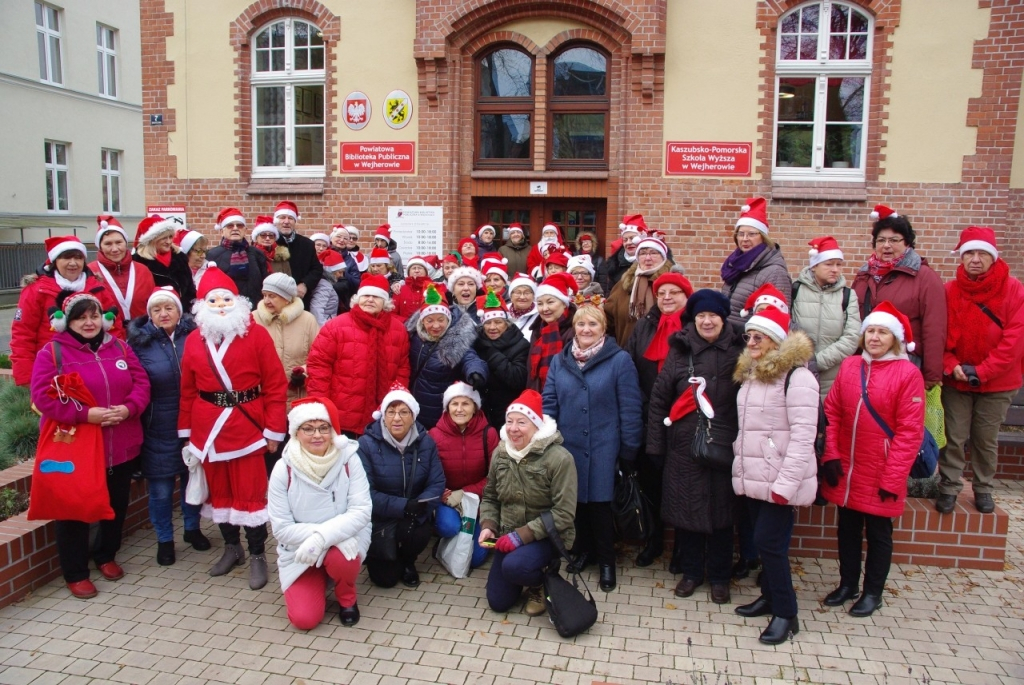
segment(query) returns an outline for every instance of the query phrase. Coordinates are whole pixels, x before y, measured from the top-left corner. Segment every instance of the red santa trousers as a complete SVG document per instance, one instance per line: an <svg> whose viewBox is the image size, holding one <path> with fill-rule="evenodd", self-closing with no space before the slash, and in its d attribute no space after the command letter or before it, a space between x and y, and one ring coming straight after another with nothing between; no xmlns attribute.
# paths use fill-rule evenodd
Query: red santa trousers
<svg viewBox="0 0 1024 685"><path fill-rule="evenodd" d="M337 547L331 547L325 557L322 567L310 567L284 591L288 620L299 630L309 630L319 625L325 613L326 605L325 591L328 576L335 582L335 595L341 607L350 607L356 604L357 599L355 585L361 566L361 562L358 556L352 560L347 560Z"/></svg>
<svg viewBox="0 0 1024 685"><path fill-rule="evenodd" d="M203 466L209 489L209 497L202 509L202 515L218 523L227 523L248 527L254 527L268 522L267 498L268 486L263 450L225 461L204 461Z"/></svg>

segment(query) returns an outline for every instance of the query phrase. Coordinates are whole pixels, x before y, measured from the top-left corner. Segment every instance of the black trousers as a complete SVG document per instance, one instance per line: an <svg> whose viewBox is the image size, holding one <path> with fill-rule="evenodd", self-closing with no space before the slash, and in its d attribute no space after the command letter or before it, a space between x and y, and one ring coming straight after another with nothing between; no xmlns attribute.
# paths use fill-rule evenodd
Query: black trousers
<svg viewBox="0 0 1024 685"><path fill-rule="evenodd" d="M715 530L710 534L695 532L675 527L675 543L680 549L679 557L684 577L701 583L706 578L712 583L716 584L720 583L729 584L731 576L733 540L733 531L731 526Z"/></svg>
<svg viewBox="0 0 1024 685"><path fill-rule="evenodd" d="M252 527L245 526L245 532L249 554L251 555L260 555L265 553L265 544L268 537L268 532L266 523L261 525ZM222 536L226 544L231 544L235 545L240 544L240 539L241 527L237 525L225 523L218 524Z"/></svg>
<svg viewBox="0 0 1024 685"><path fill-rule="evenodd" d="M577 503L575 524L576 530L576 536L572 551L574 554L587 553L593 557L599 565L615 565L616 561L614 546L614 520L610 502Z"/></svg>
<svg viewBox="0 0 1024 685"><path fill-rule="evenodd" d="M433 527L431 520L427 518L424 522L409 526L399 525L397 534L398 548L398 559L394 561L380 559L368 558L365 563L370 580L377 586L387 588L394 587L398 582L405 568L414 565L418 557L428 545L431 538Z"/></svg>
<svg viewBox="0 0 1024 685"><path fill-rule="evenodd" d="M844 507L838 507L838 518L837 535L841 585L855 588L859 586L861 567L861 553L865 530L867 541L867 551L864 569L864 593L871 595L881 595L890 569L893 549L893 523L891 518L863 513Z"/></svg>
<svg viewBox="0 0 1024 685"><path fill-rule="evenodd" d="M114 519L99 522L99 537L96 549L92 551L92 558L97 567L114 560L121 546L123 527L130 496L131 476L137 465L135 459L107 470L106 482L111 506L114 512ZM68 583L78 582L89 578L90 538L90 523L58 519L55 523L57 549L64 579Z"/></svg>
<svg viewBox="0 0 1024 685"><path fill-rule="evenodd" d="M794 522L794 511L792 506L778 504L747 498L747 505L753 525L754 540L762 562L763 571L761 585L761 594L771 602L774 617L791 618L796 617L798 611L797 600L792 581L790 561L788 556Z"/></svg>
<svg viewBox="0 0 1024 685"><path fill-rule="evenodd" d="M661 516L663 481L664 456L653 457L642 453L639 461L638 482L642 491L648 498L652 505L652 515L653 520L651 537L648 543L660 548L663 543L663 522Z"/></svg>

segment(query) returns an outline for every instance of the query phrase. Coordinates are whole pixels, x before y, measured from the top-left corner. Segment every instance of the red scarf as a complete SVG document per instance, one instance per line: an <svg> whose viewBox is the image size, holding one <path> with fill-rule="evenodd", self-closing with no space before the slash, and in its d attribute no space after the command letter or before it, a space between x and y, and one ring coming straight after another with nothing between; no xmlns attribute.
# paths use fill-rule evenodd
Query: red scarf
<svg viewBox="0 0 1024 685"><path fill-rule="evenodd" d="M979 305L984 305L998 316L1002 312L1007 280L1010 274L1008 266L1004 260L997 258L987 273L975 281L969 278L962 264L956 270L956 287L947 289L947 350L952 350L960 362L975 365L982 363L991 352L987 333L995 323L984 313Z"/></svg>
<svg viewBox="0 0 1024 685"><path fill-rule="evenodd" d="M391 313L385 311L375 316L367 313L358 306L351 308L349 313L358 327L369 335L368 349L377 351L383 354L387 351L386 340L391 321ZM371 380L371 392L366 394L363 398L363 413L368 416L377 409L395 379L388 369L385 361L371 357L360 361L364 364L375 364Z"/></svg>
<svg viewBox="0 0 1024 685"><path fill-rule="evenodd" d="M539 392L543 389L551 362L564 349L564 342L562 338L560 324L568 317L568 308L558 320L542 324L539 337L533 344L530 351L530 386L535 388Z"/></svg>
<svg viewBox="0 0 1024 685"><path fill-rule="evenodd" d="M870 253L867 264L868 268L868 273L872 276L876 283L889 274L891 270L900 264L908 253L910 248L901 255L901 256L891 261L883 261L878 258L875 253Z"/></svg>
<svg viewBox="0 0 1024 685"><path fill-rule="evenodd" d="M165 253L154 252L155 259L159 262L165 267L169 268L170 266L173 255L173 251L169 251Z"/></svg>
<svg viewBox="0 0 1024 685"><path fill-rule="evenodd" d="M274 270L273 265L277 244L273 242L270 246L266 246L257 243L256 247L262 251L266 255L268 273L272 273Z"/></svg>
<svg viewBox="0 0 1024 685"><path fill-rule="evenodd" d="M668 340L671 335L682 329L682 315L685 310L681 309L673 314L662 314L660 318L656 332L643 356L647 360L658 363L658 372L661 371L669 350Z"/></svg>

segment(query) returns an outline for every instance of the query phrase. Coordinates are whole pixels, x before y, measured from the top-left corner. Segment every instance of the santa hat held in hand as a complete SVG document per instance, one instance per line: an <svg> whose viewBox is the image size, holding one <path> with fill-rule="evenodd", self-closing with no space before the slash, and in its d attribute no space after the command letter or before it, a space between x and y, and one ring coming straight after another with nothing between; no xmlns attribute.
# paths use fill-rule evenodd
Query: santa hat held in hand
<svg viewBox="0 0 1024 685"><path fill-rule="evenodd" d="M330 398L315 396L308 396L294 401L288 415L288 427L290 436L294 439L302 425L311 421L323 421L329 423L333 430L333 445L339 449L343 449L350 441L341 431L341 427L338 409Z"/></svg>
<svg viewBox="0 0 1024 685"><path fill-rule="evenodd" d="M913 352L916 348L910 323L908 317L897 309L888 301L882 301L875 306L871 313L864 318L861 324L860 332L862 336L869 326L882 326L889 330L900 342L905 344L907 352Z"/></svg>
<svg viewBox="0 0 1024 685"><path fill-rule="evenodd" d="M95 237L95 245L99 250L102 237L107 233L112 231L120 234L124 239L127 245L128 239L126 232L116 218L111 215L98 215L97 220L98 226Z"/></svg>
<svg viewBox="0 0 1024 685"><path fill-rule="evenodd" d="M298 212L297 205L293 202L287 200L283 200L276 205L272 220L275 220L282 216L288 216L297 221L301 218Z"/></svg>
<svg viewBox="0 0 1024 685"><path fill-rule="evenodd" d="M809 262L810 268L822 263L834 259L844 260L844 256L836 240L832 236L816 237L807 243L812 247L808 252L810 258Z"/></svg>
<svg viewBox="0 0 1024 685"><path fill-rule="evenodd" d="M990 254L994 259L998 259L999 255L994 230L988 227L970 226L962 231L959 242L952 254L958 254L962 257L964 253L973 250L981 250Z"/></svg>
<svg viewBox="0 0 1024 685"><path fill-rule="evenodd" d="M766 200L761 197L754 197L747 200L746 204L741 209L741 215L734 226L737 229L742 226L747 226L752 227L767 236L769 232L769 228L767 216L767 207Z"/></svg>
<svg viewBox="0 0 1024 685"><path fill-rule="evenodd" d="M541 395L536 391L531 389L527 389L507 407L505 414L507 418L511 413L520 413L527 417L535 426L539 428L543 427L544 418Z"/></svg>
<svg viewBox="0 0 1024 685"><path fill-rule="evenodd" d="M668 415L663 421L664 425L669 426L678 421L699 408L707 419L714 419L714 409L706 393L706 380L702 377L689 377L690 387L682 393L672 406Z"/></svg>
<svg viewBox="0 0 1024 685"><path fill-rule="evenodd" d="M574 278L568 272L561 272L549 276L537 287L536 294L536 299L548 295L560 300L564 304L568 306L578 287Z"/></svg>
<svg viewBox="0 0 1024 685"><path fill-rule="evenodd" d="M407 405L412 412L415 420L420 412L420 405L406 387L400 383L396 381L392 385L382 401L379 409L374 411L372 415L373 419L380 420L391 404L397 402L401 402Z"/></svg>
<svg viewBox="0 0 1024 685"><path fill-rule="evenodd" d="M741 311L741 316L745 318L754 313L759 306L764 305L769 305L781 311L786 314L790 312L785 296L770 282L764 284L752 293L745 302L744 307Z"/></svg>

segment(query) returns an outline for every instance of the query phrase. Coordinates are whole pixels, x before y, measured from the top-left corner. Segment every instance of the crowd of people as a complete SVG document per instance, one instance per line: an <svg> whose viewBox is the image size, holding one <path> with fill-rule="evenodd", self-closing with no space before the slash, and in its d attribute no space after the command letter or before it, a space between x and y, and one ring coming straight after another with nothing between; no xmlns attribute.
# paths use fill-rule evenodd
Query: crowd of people
<svg viewBox="0 0 1024 685"><path fill-rule="evenodd" d="M47 262L27 280L11 331L15 383L29 386L40 414L64 425L99 424L112 519L101 521L97 545L89 547L89 521L59 520L57 541L64 578L74 597L95 597L88 560L110 581L124 576L116 558L133 472L146 477L158 564L175 564L173 500L180 490L185 542L200 551L213 547L200 528L201 515L217 524L224 545L209 574L222 576L249 559L249 587L266 586L268 522L276 540L279 578L291 624L309 630L324 619L328 582L333 583L343 625L359 622L355 582L362 566L377 586L420 585L416 562L432 541L474 531L469 567L490 563L486 598L494 611L507 611L522 599L528 615L544 613L543 575L558 553L540 516L549 511L576 573L596 563L601 590L617 588L613 503L617 482L634 473L654 507L655 527L634 561L648 567L664 553L666 525L674 531L669 570L682 576L673 593L689 598L707 581L713 603L730 603L730 582L759 569L760 597L734 610L745 617L772 616L760 641L778 645L800 630L788 556L796 508L829 502L838 507L839 584L823 601L834 607L856 598L849 614L868 617L880 606L893 549L893 519L903 512L908 477L925 440L926 409L944 410L946 447L939 461L938 512L953 511L969 453L975 507L992 513L997 431L1023 378L1024 288L1000 257L993 229L971 226L961 233L956 279L944 284L919 253L910 219L880 204L872 214L871 255L848 286L843 251L831 235L811 240L808 263L795 278L770 232L766 200L752 197L742 208L733 230L734 249L721 265L721 287L694 289L660 233L637 215L625 216L606 255L594 234L582 230L570 246L557 225L547 223L532 246L521 227L480 226L450 254L414 256L403 263L387 224L378 227L365 251L353 226L302 236L297 205L284 200L247 233L243 212L227 207L217 216L220 243L157 216L141 221L132 245L114 216L98 216L95 263L75 236L47 239ZM67 384L80 381L94 394L96 407L68 399ZM76 471L58 469L74 488Z"/></svg>

